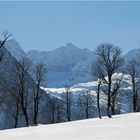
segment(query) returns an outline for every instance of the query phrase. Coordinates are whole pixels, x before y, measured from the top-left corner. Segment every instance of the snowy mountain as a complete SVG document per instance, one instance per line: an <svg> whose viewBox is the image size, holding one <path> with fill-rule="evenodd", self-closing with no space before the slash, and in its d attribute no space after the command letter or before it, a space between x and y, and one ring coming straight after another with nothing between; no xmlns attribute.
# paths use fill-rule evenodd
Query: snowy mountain
<svg viewBox="0 0 140 140"><path fill-rule="evenodd" d="M49 52L42 51L32 50L26 53L22 50L21 46L14 40L11 40L7 42L7 46L6 47L14 57L18 60L22 58L22 57L26 57L33 61L34 65L41 62L45 64L47 68L48 72L45 79L44 84L48 86L49 87L62 87L66 85L72 86L81 82L88 82L94 80L95 80L95 78L91 76L91 67L94 62L96 58L95 54L91 51L87 49L81 49L71 43L66 44L66 46L63 46L56 49L52 51L47 51ZM129 51L124 57L126 62L128 62L134 58L137 59L140 57L140 49L136 49Z"/></svg>
<svg viewBox="0 0 140 140"><path fill-rule="evenodd" d="M32 60L33 60L34 63L43 62L46 64L48 70L47 85L50 87L61 87L67 85L72 85L81 82L86 82L92 79L90 72L91 64L93 63L94 59L94 54L90 51L87 49L81 49L77 47L71 43L69 43L65 46L63 46L52 51L48 52L31 51L27 53L26 57Z"/></svg>
<svg viewBox="0 0 140 140"><path fill-rule="evenodd" d="M22 50L20 46L16 41L12 40L7 43L7 47L6 47L17 60L18 60L24 56L28 58L33 61L34 65L35 64L42 62L47 66L48 72L46 79L47 86L52 87L61 87L66 85L70 85L70 86L80 82L86 82L92 80L93 77L92 77L90 73L91 65L94 61L95 59L95 55L90 50L86 49L81 49L71 43L69 43L65 46L63 46L52 51L46 52L41 52L36 50L32 50L27 53L27 54Z"/></svg>
<svg viewBox="0 0 140 140"><path fill-rule="evenodd" d="M28 140L26 139L35 140L85 140L139 140L140 138L139 132L140 120L140 113L130 113L132 114L118 115L112 117L114 118L109 119L105 117L101 120L97 119L91 119L78 121L67 123L56 124L50 125L43 125L35 127L24 128L16 129L1 131L0 134L0 139L5 140L12 140L10 139L17 140Z"/></svg>

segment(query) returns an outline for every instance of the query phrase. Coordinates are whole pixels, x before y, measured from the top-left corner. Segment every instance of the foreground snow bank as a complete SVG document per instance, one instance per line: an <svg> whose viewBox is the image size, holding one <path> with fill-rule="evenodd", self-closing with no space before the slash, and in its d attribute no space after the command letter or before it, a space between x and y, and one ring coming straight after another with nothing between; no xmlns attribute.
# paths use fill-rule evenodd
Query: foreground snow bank
<svg viewBox="0 0 140 140"><path fill-rule="evenodd" d="M93 119L78 121L68 123L64 123L51 125L46 125L35 127L23 128L8 130L4 130L0 132L0 139L3 140L140 140L140 133L139 135L140 129L140 113L130 113L132 114L121 115L117 115L110 119L108 118L104 118L101 120L97 119Z"/></svg>

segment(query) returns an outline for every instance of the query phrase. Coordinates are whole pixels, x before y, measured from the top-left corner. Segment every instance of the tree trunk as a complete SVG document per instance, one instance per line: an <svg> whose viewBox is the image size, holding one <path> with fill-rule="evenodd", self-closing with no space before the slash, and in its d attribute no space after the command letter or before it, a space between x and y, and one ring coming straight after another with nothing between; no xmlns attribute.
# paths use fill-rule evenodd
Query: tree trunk
<svg viewBox="0 0 140 140"><path fill-rule="evenodd" d="M18 117L16 115L15 120L14 128L17 128L18 124Z"/></svg>
<svg viewBox="0 0 140 140"><path fill-rule="evenodd" d="M28 128L29 126L28 114L26 108L23 108L23 112L25 117L26 125Z"/></svg>
<svg viewBox="0 0 140 140"><path fill-rule="evenodd" d="M19 99L16 104L16 110L15 121L14 128L17 128L18 124L18 120L19 110Z"/></svg>
<svg viewBox="0 0 140 140"><path fill-rule="evenodd" d="M34 124L37 125L38 123L38 115L39 101L39 93L40 85L40 81L37 85L37 90L34 101Z"/></svg>
<svg viewBox="0 0 140 140"><path fill-rule="evenodd" d="M35 98L34 105L34 124L37 125L37 115L36 108L37 108L36 105L37 107L36 103L36 99Z"/></svg>
<svg viewBox="0 0 140 140"><path fill-rule="evenodd" d="M111 106L112 114L115 115L115 97L112 97L112 105Z"/></svg>
<svg viewBox="0 0 140 140"><path fill-rule="evenodd" d="M100 109L100 87L101 83L98 84L97 93L97 106L98 110L99 118L102 119Z"/></svg>
<svg viewBox="0 0 140 140"><path fill-rule="evenodd" d="M136 89L135 80L135 76L132 77L132 81L133 95L133 111L136 112L137 111L136 106L137 104L136 101L137 103L136 99L137 101L136 96Z"/></svg>
<svg viewBox="0 0 140 140"><path fill-rule="evenodd" d="M108 90L108 99L107 112L108 117L111 118L112 117L111 114L111 77L112 76L108 75L109 79Z"/></svg>
<svg viewBox="0 0 140 140"><path fill-rule="evenodd" d="M67 117L68 121L71 121L71 113L70 100L70 96L69 98L70 94L69 96L70 93L66 93L67 95L66 94L67 98L66 96L67 100L66 98L67 102Z"/></svg>
<svg viewBox="0 0 140 140"><path fill-rule="evenodd" d="M86 109L86 117L88 120L89 116L89 107L88 102L87 100Z"/></svg>

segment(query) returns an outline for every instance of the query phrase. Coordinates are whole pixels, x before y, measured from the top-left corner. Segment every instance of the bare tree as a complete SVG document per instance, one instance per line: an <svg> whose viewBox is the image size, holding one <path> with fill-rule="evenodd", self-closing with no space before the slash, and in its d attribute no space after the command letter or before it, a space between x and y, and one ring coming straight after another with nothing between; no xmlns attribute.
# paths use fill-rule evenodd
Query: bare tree
<svg viewBox="0 0 140 140"><path fill-rule="evenodd" d="M91 74L94 76L98 78L97 83L96 94L97 92L97 105L98 113L100 120L102 118L101 116L101 112L100 109L101 111L100 106L100 98L101 90L101 86L104 81L106 81L105 78L104 70L103 69L99 63L95 63L92 67Z"/></svg>
<svg viewBox="0 0 140 140"><path fill-rule="evenodd" d="M97 106L98 110L99 118L102 119L101 113L100 102L100 90L102 81L103 80L99 78L98 80L97 91Z"/></svg>
<svg viewBox="0 0 140 140"><path fill-rule="evenodd" d="M2 96L2 101L3 105L2 112L3 112L8 116L14 120L14 128L17 128L18 124L19 116L19 114L21 110L19 103L20 101L20 97L18 93L18 89L16 84L11 84L9 85L7 81L5 79L1 79L0 81L2 86L1 92L3 93Z"/></svg>
<svg viewBox="0 0 140 140"><path fill-rule="evenodd" d="M29 83L32 81L29 81L29 77L28 72L31 66L31 62L27 59L26 58L22 58L18 64L16 61L15 66L15 76L17 83L18 87L18 91L20 98L20 104L24 117L25 117L26 125L29 126L28 110L28 100L29 96L28 98L29 91L28 91L30 87L31 84Z"/></svg>
<svg viewBox="0 0 140 140"><path fill-rule="evenodd" d="M42 63L40 63L36 65L34 69L34 77L36 84L36 89L34 93L33 92L34 100L34 124L37 124L38 122L38 113L40 100L42 96L42 92L40 92L40 88L42 81L43 83L44 77L47 71L46 66Z"/></svg>
<svg viewBox="0 0 140 140"><path fill-rule="evenodd" d="M71 92L71 91L69 87L67 86L66 85L63 91L63 96L66 106L66 110L67 120L70 121L71 121L71 111L72 101L71 97L72 99L71 95L72 97Z"/></svg>
<svg viewBox="0 0 140 140"><path fill-rule="evenodd" d="M139 76L139 72L140 73L138 68L139 66L138 61L137 61L134 59L130 61L127 65L127 66L126 70L129 75L130 75L131 79L132 88L133 98L133 111L136 112L137 112L138 108L137 109L138 101L138 91L139 87L138 89L139 83L139 78L138 80Z"/></svg>
<svg viewBox="0 0 140 140"><path fill-rule="evenodd" d="M3 46L4 48L7 41L11 36L11 33L10 35L8 31L4 31L3 33L2 31L2 39L0 41L0 62L2 59L4 54L3 54L2 50Z"/></svg>
<svg viewBox="0 0 140 140"><path fill-rule="evenodd" d="M9 31L5 31L3 32L2 33L2 38L0 40L0 62L1 62L4 55L3 51L3 47L4 48L7 41L11 36L12 35L7 32ZM0 102L2 102L2 98L1 97L3 96L0 96Z"/></svg>
<svg viewBox="0 0 140 140"><path fill-rule="evenodd" d="M3 48L4 48L7 41L11 36L11 35L8 31L4 31L3 33L2 31L2 38L0 40L0 61L1 63L4 53L3 52ZM0 103L2 103L3 93L2 91L1 93L1 89L0 92ZM0 89L2 88L2 86L1 88L2 82L0 78Z"/></svg>
<svg viewBox="0 0 140 140"><path fill-rule="evenodd" d="M85 112L84 115L85 113L85 118L88 118L86 119L91 118L91 115L90 114L93 101L93 97L92 99L93 95L92 97L91 92L89 89L87 92L86 90L83 94L83 96L82 94L80 98L79 101L80 99L79 103L80 107L84 108Z"/></svg>
<svg viewBox="0 0 140 140"><path fill-rule="evenodd" d="M3 31L5 32L2 32L2 36L0 40L0 62L1 62L4 55L3 48L4 48L7 41L11 36L12 35L7 32L7 31ZM3 104L3 99L4 93L2 89L3 89L2 84L3 86L3 82L1 81L1 77L0 79L0 104Z"/></svg>
<svg viewBox="0 0 140 140"><path fill-rule="evenodd" d="M7 114L14 119L14 128L17 128L19 119L19 116L21 112L20 101L20 97L17 91L17 88L14 87L9 90L8 91L7 95L9 96L10 100L12 100L12 102L5 101L6 107L6 109L4 109L5 113ZM9 88L10 87L7 88L8 90Z"/></svg>
<svg viewBox="0 0 140 140"><path fill-rule="evenodd" d="M46 108L47 112L49 115L50 124L51 123L57 123L61 122L62 112L62 108L61 108L59 99L56 97L52 97L54 98L50 98L52 99L48 101Z"/></svg>
<svg viewBox="0 0 140 140"><path fill-rule="evenodd" d="M110 119L111 115L111 94L112 78L113 74L118 71L118 69L122 66L123 62L122 51L120 48L115 46L111 44L106 44L102 43L104 44L99 45L96 50L95 53L96 51L97 59L97 63L100 64L101 67L107 76L108 77L107 81L105 78L104 80L108 86L107 91L108 100L107 109L107 114Z"/></svg>
<svg viewBox="0 0 140 140"><path fill-rule="evenodd" d="M117 74L114 79L112 88L111 97L111 106L112 114L115 115L116 114L116 110L114 109L117 109L117 99L116 101L117 96L119 93L121 87L122 81L124 74Z"/></svg>

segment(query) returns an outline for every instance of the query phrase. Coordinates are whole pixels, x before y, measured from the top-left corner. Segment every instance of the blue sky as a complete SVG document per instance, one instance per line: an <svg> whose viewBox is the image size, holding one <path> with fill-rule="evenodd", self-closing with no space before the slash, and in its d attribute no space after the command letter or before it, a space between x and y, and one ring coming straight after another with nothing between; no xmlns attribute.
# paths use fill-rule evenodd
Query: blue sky
<svg viewBox="0 0 140 140"><path fill-rule="evenodd" d="M88 48L93 51L97 45L103 42L113 43L113 44L123 48L124 52L126 52L134 48L138 48L140 43L140 2L85 2L81 1L73 2L75 1L67 2L29 2L0 2L0 31L7 30L13 34L13 38L17 40L21 45L23 49L27 51L33 49L48 51L66 44L69 42L71 42L81 48Z"/></svg>

